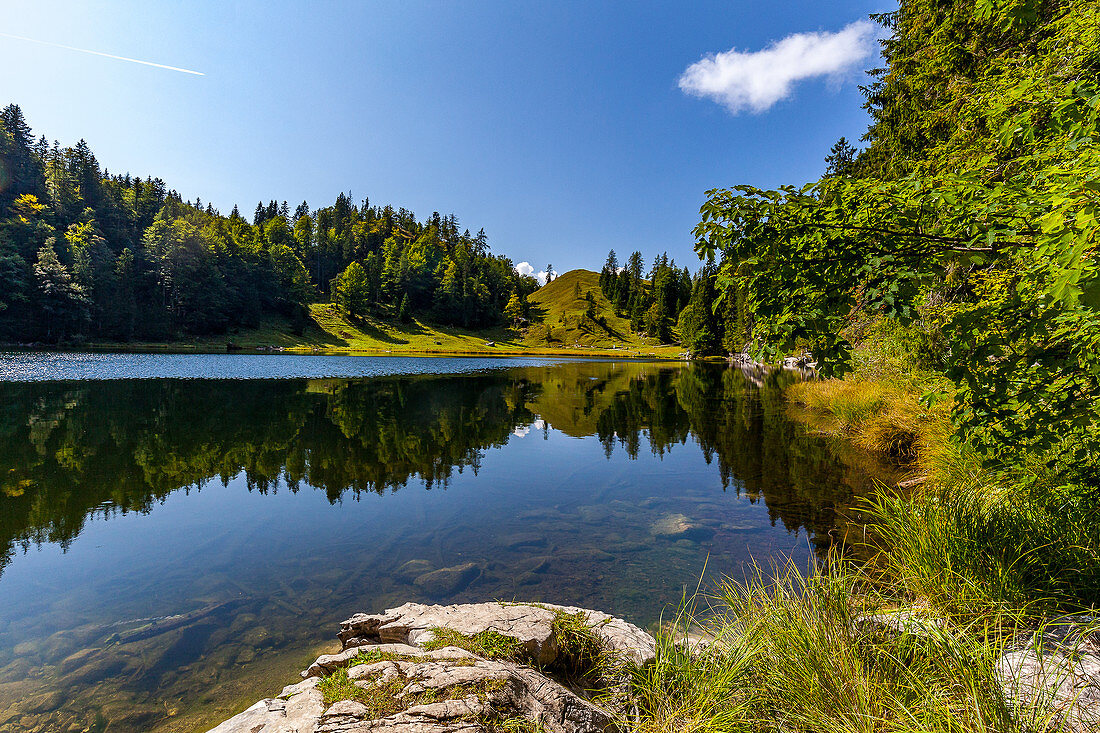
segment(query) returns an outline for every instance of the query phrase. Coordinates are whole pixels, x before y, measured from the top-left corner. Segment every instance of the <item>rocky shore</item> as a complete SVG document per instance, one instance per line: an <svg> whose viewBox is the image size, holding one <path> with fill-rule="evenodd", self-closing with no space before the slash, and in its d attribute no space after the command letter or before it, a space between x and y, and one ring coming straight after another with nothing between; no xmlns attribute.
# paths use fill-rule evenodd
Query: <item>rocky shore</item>
<svg viewBox="0 0 1100 733"><path fill-rule="evenodd" d="M547 604L495 602L444 606L407 603L379 614L357 614L343 622L337 635L343 645L340 653L323 655L301 673L302 679L217 726L208 733L588 733L623 730L633 719L623 691L627 672L653 663L658 642L639 627L599 611ZM1002 651L994 674L1006 704L1026 717L1041 709L1049 726L1076 733L1100 730L1100 634L1097 616L1070 616L1048 622L1031 634L1024 634ZM903 635L930 638L941 634L941 621L902 611L858 617L857 626L866 637ZM695 639L691 648L718 650L718 645Z"/></svg>
<svg viewBox="0 0 1100 733"><path fill-rule="evenodd" d="M338 654L322 655L302 673L303 680L285 687L277 696L259 702L213 729L210 733L355 733L371 731L426 733L493 731L542 731L549 733L581 733L615 730L615 687L622 682L621 670L629 665L644 666L655 659L656 643L652 636L630 623L599 611L545 604L487 603L437 606L409 603L380 614L358 614L342 623L338 636L344 648Z"/></svg>

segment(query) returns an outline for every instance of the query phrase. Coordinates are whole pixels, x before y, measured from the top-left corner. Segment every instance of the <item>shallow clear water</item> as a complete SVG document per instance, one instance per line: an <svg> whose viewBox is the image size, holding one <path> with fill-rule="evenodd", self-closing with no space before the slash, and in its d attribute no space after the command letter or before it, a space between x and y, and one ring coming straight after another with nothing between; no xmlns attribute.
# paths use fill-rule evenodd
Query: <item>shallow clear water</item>
<svg viewBox="0 0 1100 733"><path fill-rule="evenodd" d="M720 365L577 361L216 355L0 355L0 381L0 676L0 730L201 730L287 683L307 660L331 643L338 621L357 611L378 611L407 601L460 602L500 599L542 600L598 608L649 626L700 584L740 575L748 563L790 559L802 566L829 541L836 514L882 468L857 453L839 455L785 418L781 374L764 378Z"/></svg>

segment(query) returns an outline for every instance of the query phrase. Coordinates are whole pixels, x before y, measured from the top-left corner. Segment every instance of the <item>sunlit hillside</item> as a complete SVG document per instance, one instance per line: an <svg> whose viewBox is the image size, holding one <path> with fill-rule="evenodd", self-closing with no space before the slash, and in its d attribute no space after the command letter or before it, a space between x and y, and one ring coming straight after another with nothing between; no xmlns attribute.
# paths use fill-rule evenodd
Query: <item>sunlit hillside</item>
<svg viewBox="0 0 1100 733"><path fill-rule="evenodd" d="M654 340L641 338L631 331L628 319L617 316L611 304L600 290L598 273L578 268L562 274L530 296L531 322L525 340L528 345L567 346L582 346L604 348L649 348L659 345Z"/></svg>

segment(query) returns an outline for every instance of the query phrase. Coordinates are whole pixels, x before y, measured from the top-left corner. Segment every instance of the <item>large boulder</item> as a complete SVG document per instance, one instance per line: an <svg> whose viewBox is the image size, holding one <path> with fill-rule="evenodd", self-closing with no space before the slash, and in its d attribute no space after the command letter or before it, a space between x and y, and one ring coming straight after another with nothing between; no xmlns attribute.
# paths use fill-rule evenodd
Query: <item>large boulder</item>
<svg viewBox="0 0 1100 733"><path fill-rule="evenodd" d="M565 628L555 623L567 615L571 624L581 621L608 657L643 666L655 659L655 639L634 625L598 611L556 605L492 603L438 606L410 603L380 614L357 614L340 625L341 653L320 656L302 675L305 681L284 688L277 697L262 700L209 733L478 733L515 727L539 729L549 733L594 733L615 730L612 713L522 662L544 665L552 664L569 641L558 637ZM471 638L487 630L517 640L524 659L486 659L469 650L453 647L424 649L440 627Z"/></svg>
<svg viewBox="0 0 1100 733"><path fill-rule="evenodd" d="M446 628L470 637L484 631L491 631L519 640L531 661L539 665L548 665L557 658L560 646L554 623L559 614L583 614L584 622L608 652L614 653L623 660L641 666L654 661L656 644L652 636L626 621L598 611L549 604L489 603L442 606L408 603L380 614L358 614L343 622L338 635L345 650L367 644L394 643L421 646L434 639L433 628Z"/></svg>

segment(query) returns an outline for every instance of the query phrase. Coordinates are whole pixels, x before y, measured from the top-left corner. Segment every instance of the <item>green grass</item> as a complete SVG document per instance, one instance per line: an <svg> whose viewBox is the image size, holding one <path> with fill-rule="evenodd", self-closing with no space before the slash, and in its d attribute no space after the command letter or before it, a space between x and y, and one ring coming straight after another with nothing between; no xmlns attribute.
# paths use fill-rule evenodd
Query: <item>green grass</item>
<svg viewBox="0 0 1100 733"><path fill-rule="evenodd" d="M1000 693L994 673L995 662L1019 619L1009 616L983 616L971 622L920 625L899 633L867 619L869 613L895 608L896 600L873 592L874 585L853 566L836 560L808 578L793 569L775 581L760 573L743 583L726 583L717 596L707 599L709 620L696 620L685 610L675 624L678 631L660 635L656 664L632 674L620 725L622 729L646 733L660 731L814 733L1008 733L1041 730L1052 713L1036 704L1026 709L1010 709ZM702 653L691 654L677 639L699 622L707 626L715 641Z"/></svg>
<svg viewBox="0 0 1100 733"><path fill-rule="evenodd" d="M433 638L421 646L426 650L431 651L449 647L456 647L467 650L476 655L487 659L523 661L526 655L523 645L518 639L488 629L472 635L466 635L448 628L432 627Z"/></svg>
<svg viewBox="0 0 1100 733"><path fill-rule="evenodd" d="M405 706L397 701L396 696L404 687L406 681L396 676L385 682L364 686L356 685L348 676L348 668L342 667L319 680L318 687L322 694L326 707L342 700L352 700L364 704L369 709L369 719L383 717L402 710Z"/></svg>
<svg viewBox="0 0 1100 733"><path fill-rule="evenodd" d="M854 352L856 369L848 379L803 382L787 389L791 415L816 430L893 457L908 469L911 481L883 488L857 508L860 522L867 525L867 544L854 553L862 562L835 560L808 581L793 573L774 585L761 581L725 587L720 602L718 670L706 670L664 645L666 659L638 688L658 717L702 715L705 724L690 729L712 729L703 710L712 709L732 720L723 730L776 730L769 719L792 731L1053 731L1053 712L1038 701L1026 709L1009 709L999 694L992 666L1006 642L1063 613L1091 609L1100 605L1100 493L1075 466L1056 466L1037 455L1018 465L988 466L951 424L949 400L921 401L922 394L952 392L942 377L929 369L935 358L915 352L923 342L911 333L874 323ZM937 621L924 633L866 633L859 616L870 609L897 609ZM729 688L728 702L703 700L708 674Z"/></svg>
<svg viewBox="0 0 1100 733"><path fill-rule="evenodd" d="M576 345L580 347L607 349L620 346L626 350L638 350L672 356L683 350L677 346L661 346L653 339L642 339L629 328L629 320L616 315L612 305L599 289L599 273L581 269L565 272L529 297L531 308L531 324L523 343L533 347L564 347ZM592 296L593 318L585 315L590 305L587 296Z"/></svg>
<svg viewBox="0 0 1100 733"><path fill-rule="evenodd" d="M483 701L494 691L503 687L503 681L494 680L481 684L460 684L444 688L429 688L414 694L400 694L410 681L400 674L384 680L377 677L372 679L350 680L348 670L356 665L390 660L421 662L428 661L420 657L367 650L354 657L344 666L321 678L318 684L326 707L342 700L351 700L362 703L369 710L366 719L371 720L388 716L417 705L464 698L470 695L476 695ZM448 660L448 664L460 666L472 664L472 660Z"/></svg>
<svg viewBox="0 0 1100 733"><path fill-rule="evenodd" d="M587 625L585 612L567 613L554 608L555 615L552 626L558 646L558 656L550 666L552 671L566 680L596 682L593 678L596 674L607 672L614 662L604 651L602 644L592 628Z"/></svg>
<svg viewBox="0 0 1100 733"><path fill-rule="evenodd" d="M821 432L840 436L863 448L888 454L897 461L927 473L935 456L945 450L951 431L947 401L941 401L929 407L919 404L920 393L882 381L828 379L791 384L786 393L793 417Z"/></svg>
<svg viewBox="0 0 1100 733"><path fill-rule="evenodd" d="M545 733L545 726L541 723L523 717L509 718L503 718L481 717L478 722L488 731L492 733Z"/></svg>
<svg viewBox="0 0 1100 733"><path fill-rule="evenodd" d="M872 561L896 589L946 615L1003 612L1037 614L1090 609L1100 602L1100 502L1094 489L1078 485L1040 486L1023 482L1011 472L986 475L965 485L938 485L902 496L886 492L871 502L866 513L871 521L878 551Z"/></svg>

